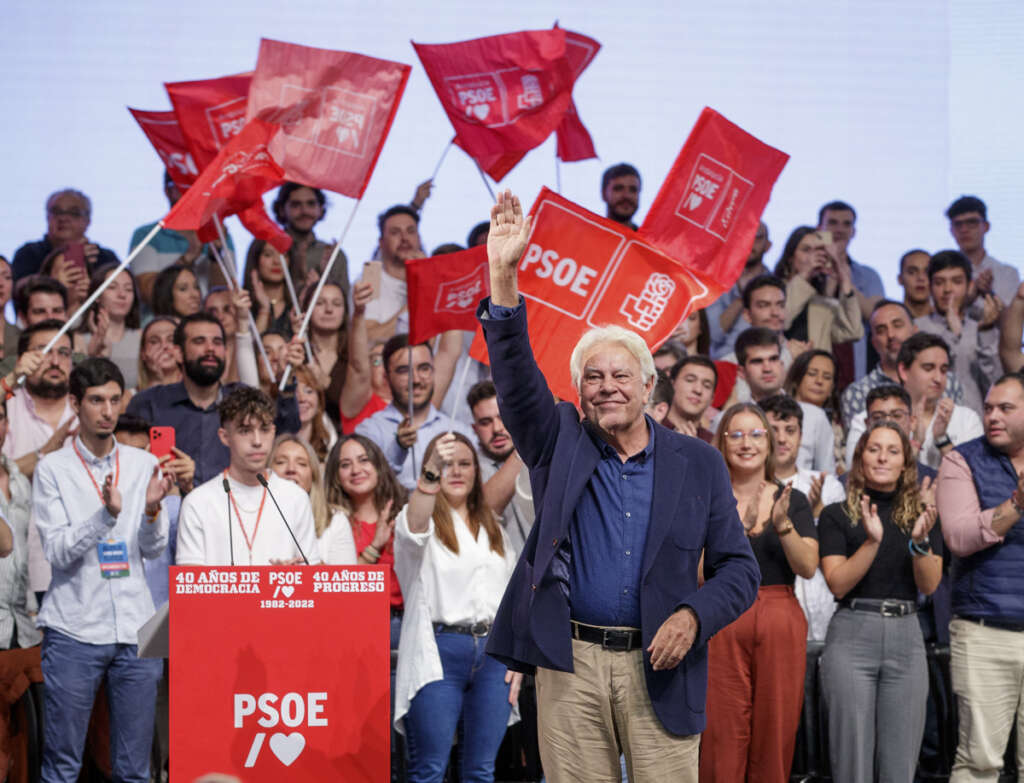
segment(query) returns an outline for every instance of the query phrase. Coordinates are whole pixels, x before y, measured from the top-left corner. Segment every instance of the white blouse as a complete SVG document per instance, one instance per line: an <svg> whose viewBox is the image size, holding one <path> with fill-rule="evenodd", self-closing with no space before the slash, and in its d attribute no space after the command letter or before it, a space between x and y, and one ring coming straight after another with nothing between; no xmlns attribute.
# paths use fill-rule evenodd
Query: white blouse
<svg viewBox="0 0 1024 783"><path fill-rule="evenodd" d="M329 525L321 534L319 540L319 550L324 563L330 565L347 565L356 564L358 557L350 523L346 515L339 510L332 515Z"/></svg>
<svg viewBox="0 0 1024 783"><path fill-rule="evenodd" d="M475 538L460 515L451 512L460 553L451 552L434 534L435 528L433 518L424 533L412 533L408 527L407 504L396 518L394 547L396 572L402 589L405 608L399 645L396 673L394 721L395 729L404 733L403 718L418 690L426 684L443 679L443 671L432 624L464 625L493 620L516 563L516 558L505 531L501 530L505 555L500 555L491 550L488 533L482 527ZM519 719L514 708L509 724Z"/></svg>

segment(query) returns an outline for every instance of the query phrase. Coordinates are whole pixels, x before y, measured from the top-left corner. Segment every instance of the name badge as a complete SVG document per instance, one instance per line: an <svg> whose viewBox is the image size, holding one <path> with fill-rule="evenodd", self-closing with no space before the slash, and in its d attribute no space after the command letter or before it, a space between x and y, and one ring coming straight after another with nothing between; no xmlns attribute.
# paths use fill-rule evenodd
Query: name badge
<svg viewBox="0 0 1024 783"><path fill-rule="evenodd" d="M101 576L106 579L121 578L129 576L130 572L126 542L111 539L97 543L97 547Z"/></svg>

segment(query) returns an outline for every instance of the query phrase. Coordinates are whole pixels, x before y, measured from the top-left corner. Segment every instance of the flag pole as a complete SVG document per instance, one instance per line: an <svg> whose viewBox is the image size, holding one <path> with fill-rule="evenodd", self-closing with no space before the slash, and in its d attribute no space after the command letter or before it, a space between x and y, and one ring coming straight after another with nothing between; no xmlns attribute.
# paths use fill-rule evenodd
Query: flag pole
<svg viewBox="0 0 1024 783"><path fill-rule="evenodd" d="M560 160L557 153L557 149L556 147L555 160L556 186L556 192L561 193L562 188L561 175Z"/></svg>
<svg viewBox="0 0 1024 783"><path fill-rule="evenodd" d="M73 324L77 321L114 281L120 272L129 266L141 251L145 247L152 241L155 236L163 227L163 220L157 222L141 242L133 249L112 274L108 275L92 294L87 298L49 341L41 351L44 355L50 351L61 337L69 331ZM25 381L25 375L17 378L16 382L19 386Z"/></svg>
<svg viewBox="0 0 1024 783"><path fill-rule="evenodd" d="M275 380L275 374L264 346L252 313L251 308L247 313L251 333L255 344L271 380ZM211 244L210 248L213 253L215 260L226 279L229 290L233 291L238 289L240 285L236 279L233 279L221 255L215 246Z"/></svg>
<svg viewBox="0 0 1024 783"><path fill-rule="evenodd" d="M283 254L279 252L279 259L282 266L284 279L294 312L301 317L303 313L300 307L293 281L290 272L289 265ZM309 363L313 363L313 356L308 340L305 344L306 357Z"/></svg>
<svg viewBox="0 0 1024 783"><path fill-rule="evenodd" d="M482 180L485 185L492 201L492 202L496 202L496 198L492 188L487 180L486 176L484 172L478 163L474 159L474 162L480 174Z"/></svg>
<svg viewBox="0 0 1024 783"><path fill-rule="evenodd" d="M456 393L449 416L449 431L454 431L455 421L455 413L462 395L464 386L472 359L467 353L465 356L465 362L460 375L456 389Z"/></svg>
<svg viewBox="0 0 1024 783"><path fill-rule="evenodd" d="M414 410L414 377L413 354L413 345L409 342L408 349L408 418L411 427L413 422ZM415 443L410 449L410 454L412 461L412 469L413 477L418 480L418 473L416 468L415 447Z"/></svg>
<svg viewBox="0 0 1024 783"><path fill-rule="evenodd" d="M318 281L315 291L303 316L302 324L298 335L300 339L305 339L312 312L340 252L342 243L353 222L361 201L361 195L353 207L351 213ZM283 391L290 377L291 365L286 367L279 385L279 390Z"/></svg>
<svg viewBox="0 0 1024 783"><path fill-rule="evenodd" d="M444 149L431 177L431 181L435 180L446 157L449 151L454 144L455 138L453 138Z"/></svg>

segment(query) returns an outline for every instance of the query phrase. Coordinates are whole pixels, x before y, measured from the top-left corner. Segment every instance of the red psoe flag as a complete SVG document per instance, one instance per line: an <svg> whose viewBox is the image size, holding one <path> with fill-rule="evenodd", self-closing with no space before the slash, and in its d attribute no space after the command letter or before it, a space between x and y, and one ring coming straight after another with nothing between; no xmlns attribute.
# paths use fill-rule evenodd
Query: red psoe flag
<svg viewBox="0 0 1024 783"><path fill-rule="evenodd" d="M248 116L279 124L282 132L270 142L270 152L286 171L287 179L334 191L353 198L360 198L365 190L388 133L411 70L410 66L354 53L308 47L262 38L249 98Z"/></svg>
<svg viewBox="0 0 1024 783"><path fill-rule="evenodd" d="M726 290L736 282L748 256L760 219L774 184L789 158L787 154L765 144L710 108L705 107L652 204L639 233L649 242L674 259L716 282L720 290Z"/></svg>
<svg viewBox="0 0 1024 783"><path fill-rule="evenodd" d="M280 254L287 254L293 243L292 237L280 228L267 214L261 198L255 204L237 213L237 217L243 225L255 238L269 242Z"/></svg>
<svg viewBox="0 0 1024 783"><path fill-rule="evenodd" d="M455 329L474 331L478 326L475 313L479 301L489 294L489 275L486 246L481 245L464 251L426 258L407 260L405 264L408 291L409 335L410 344L419 344L444 331Z"/></svg>
<svg viewBox="0 0 1024 783"><path fill-rule="evenodd" d="M164 84L186 142L199 169L203 169L215 158L218 152L245 126L247 98L252 77L251 72L203 80L171 83Z"/></svg>
<svg viewBox="0 0 1024 783"><path fill-rule="evenodd" d="M262 194L284 182L284 171L274 160L268 151L268 143L278 131L277 125L255 120L246 125L220 152L202 172L194 184L173 207L163 220L164 227L179 230L196 230L210 222L215 214L222 218L240 212L260 202Z"/></svg>
<svg viewBox="0 0 1024 783"><path fill-rule="evenodd" d="M571 100L566 113L556 131L557 147L556 155L564 162L571 162L598 157L592 139L580 117L576 107L575 100ZM572 31L566 31L566 54L569 61L575 83L597 54L602 45L594 39Z"/></svg>
<svg viewBox="0 0 1024 783"><path fill-rule="evenodd" d="M456 142L496 181L500 181L525 153L539 145L559 126L570 104L574 75L566 49L566 31L557 29L517 32L448 44L430 45L412 43L456 132Z"/></svg>
<svg viewBox="0 0 1024 783"><path fill-rule="evenodd" d="M175 113L171 111L147 111L128 107L129 111L137 122L163 162L168 173L174 183L183 191L194 183L199 174L198 168L187 146Z"/></svg>

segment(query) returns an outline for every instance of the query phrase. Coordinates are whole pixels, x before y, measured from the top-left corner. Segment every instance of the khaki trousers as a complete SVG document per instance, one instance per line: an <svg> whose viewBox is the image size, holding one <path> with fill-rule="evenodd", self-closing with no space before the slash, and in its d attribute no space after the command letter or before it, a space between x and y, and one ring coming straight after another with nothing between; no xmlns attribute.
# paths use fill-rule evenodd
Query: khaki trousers
<svg viewBox="0 0 1024 783"><path fill-rule="evenodd" d="M951 783L997 780L1013 722L1017 716L1017 768L1024 771L1024 666L1024 633L988 627L956 617L950 624L951 673L952 685L957 701L959 720L958 745L954 765L950 779Z"/></svg>
<svg viewBox="0 0 1024 783"><path fill-rule="evenodd" d="M545 777L551 783L618 783L621 779L620 753L625 755L625 766L630 783L696 783L700 735L676 736L665 730L654 713L644 679L642 651L616 652L602 649L600 645L572 639L575 673L538 668L536 674L539 745Z"/></svg>

